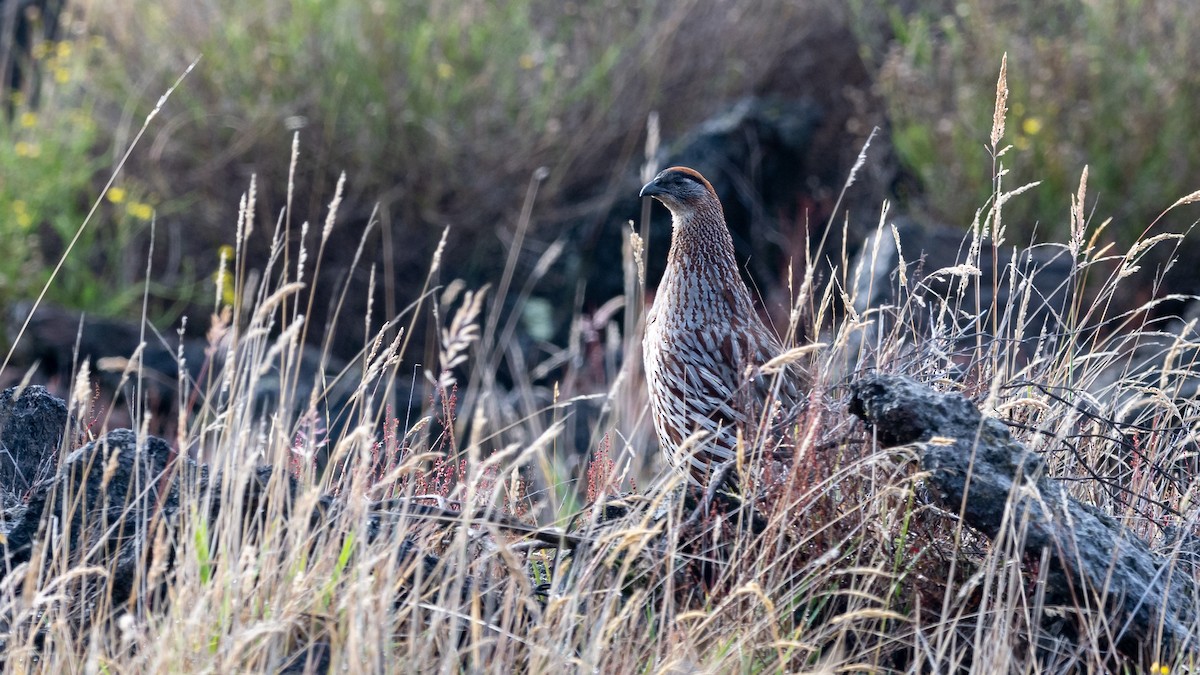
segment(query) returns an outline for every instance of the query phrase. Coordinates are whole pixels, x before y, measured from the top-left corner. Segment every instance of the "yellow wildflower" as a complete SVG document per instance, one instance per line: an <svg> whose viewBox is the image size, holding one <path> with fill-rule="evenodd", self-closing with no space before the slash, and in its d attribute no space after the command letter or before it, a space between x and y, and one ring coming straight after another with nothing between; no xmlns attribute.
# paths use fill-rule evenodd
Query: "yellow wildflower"
<svg viewBox="0 0 1200 675"><path fill-rule="evenodd" d="M127 194L125 188L113 187L106 192L106 197L111 203L118 204L123 202L126 198Z"/></svg>
<svg viewBox="0 0 1200 675"><path fill-rule="evenodd" d="M22 200L16 200L12 202L12 209L14 213L15 219L19 227L26 230L32 226L33 220L27 209L27 204Z"/></svg>
<svg viewBox="0 0 1200 675"><path fill-rule="evenodd" d="M70 81L70 72L65 68L60 67L55 69L54 74L55 81L60 84L64 84Z"/></svg>
<svg viewBox="0 0 1200 675"><path fill-rule="evenodd" d="M140 220L149 221L153 215L153 208L148 204L140 202L131 202L128 208L129 213L134 217Z"/></svg>
<svg viewBox="0 0 1200 675"><path fill-rule="evenodd" d="M1024 120L1022 124L1022 130L1026 135L1033 136L1037 135L1043 129L1043 124L1039 117L1029 117Z"/></svg>
<svg viewBox="0 0 1200 675"><path fill-rule="evenodd" d="M35 113L27 111L21 114L19 119L21 128L31 128L35 126L37 122L37 117Z"/></svg>
<svg viewBox="0 0 1200 675"><path fill-rule="evenodd" d="M18 141L14 146L14 150L19 157L35 158L40 156L40 147L37 143L33 143L24 141Z"/></svg>
<svg viewBox="0 0 1200 675"><path fill-rule="evenodd" d="M66 41L61 41L55 44L55 54L58 59L66 59L70 57L72 50L71 42Z"/></svg>

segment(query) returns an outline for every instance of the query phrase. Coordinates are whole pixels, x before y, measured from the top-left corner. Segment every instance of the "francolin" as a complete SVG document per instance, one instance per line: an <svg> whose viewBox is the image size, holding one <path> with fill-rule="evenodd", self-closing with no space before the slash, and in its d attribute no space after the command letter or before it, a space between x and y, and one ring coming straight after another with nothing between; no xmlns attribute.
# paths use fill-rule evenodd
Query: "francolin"
<svg viewBox="0 0 1200 675"><path fill-rule="evenodd" d="M798 372L784 368L777 381L761 372L761 366L784 351L775 333L762 321L736 263L733 243L718 196L709 182L694 169L674 166L663 171L641 189L641 197L654 197L671 211L673 232L666 270L648 314L643 342L643 354L653 418L658 438L670 464L678 471L685 472L692 484L707 485L715 470L736 458L739 433L748 449L753 447L760 430L774 427L793 412L799 396ZM771 410L764 410L768 401L776 402Z"/></svg>

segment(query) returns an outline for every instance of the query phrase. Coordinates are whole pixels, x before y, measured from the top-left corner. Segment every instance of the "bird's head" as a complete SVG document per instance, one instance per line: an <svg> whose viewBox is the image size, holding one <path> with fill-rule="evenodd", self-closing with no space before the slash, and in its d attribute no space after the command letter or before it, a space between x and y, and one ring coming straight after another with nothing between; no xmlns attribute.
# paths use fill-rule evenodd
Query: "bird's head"
<svg viewBox="0 0 1200 675"><path fill-rule="evenodd" d="M695 211L698 206L715 203L720 205L713 186L698 172L688 167L672 167L662 171L641 189L639 197L653 197L661 202L676 215L682 215Z"/></svg>

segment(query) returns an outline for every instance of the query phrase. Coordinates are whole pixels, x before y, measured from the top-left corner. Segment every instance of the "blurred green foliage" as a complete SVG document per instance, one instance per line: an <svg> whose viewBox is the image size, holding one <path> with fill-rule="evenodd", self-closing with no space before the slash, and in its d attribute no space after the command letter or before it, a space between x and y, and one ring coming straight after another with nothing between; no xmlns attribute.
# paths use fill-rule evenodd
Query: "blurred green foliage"
<svg viewBox="0 0 1200 675"><path fill-rule="evenodd" d="M414 0L187 1L93 0L85 30L107 41L93 74L105 118L137 125L164 92L196 61L124 171L128 177L165 200L156 204L163 229L181 233L205 280L216 270L219 247L233 243L238 197L256 175L256 226L245 247L251 268L262 269L281 208L290 202L289 250L294 256L301 222L322 223L339 174L345 171L347 191L326 256L328 270L348 268L366 222L379 204L363 268L375 263L382 289L373 311L392 317L419 288L445 225L454 226L447 252L457 277L483 279L498 276L532 175L545 176L539 185L531 235L525 239L525 255L573 233L545 225L603 213L642 161L647 116L658 110L665 139L675 138L740 97L765 90L764 81L779 76L781 55L793 52L819 23L807 19L812 11L790 0L732 0L722 3L627 0ZM343 308L347 314L362 314L365 294L351 293ZM326 283L312 286L320 312L330 304ZM299 137L299 159L294 177L287 171L294 135ZM169 261L156 262L156 272L169 272Z"/></svg>
<svg viewBox="0 0 1200 675"><path fill-rule="evenodd" d="M112 165L112 158L103 149L104 135L94 115L92 100L84 81L91 43L64 41L35 43L30 56L43 77L38 106L29 105L29 90L9 94L10 113L0 116L0 245L6 254L0 258L0 307L6 307L13 301L37 296L63 253L76 236ZM130 286L135 275L121 265L127 246L152 217L152 208L126 187L115 188L79 239L46 296L55 303L108 315L126 309L140 291Z"/></svg>
<svg viewBox="0 0 1200 675"><path fill-rule="evenodd" d="M1200 3L1153 0L1074 0L1049 4L1028 0L934 2L905 13L892 4L863 0L855 4L861 27L888 25L895 39L872 47L899 155L920 180L927 207L949 221L966 224L991 194L992 159L986 146L992 120L996 79L1002 54L1008 53L1009 114L1004 144L1013 146L1002 159L1007 189L1039 180L1042 186L1005 205L1007 222L1026 238L1037 228L1040 238L1064 238L1068 225L1066 196L1077 189L1083 166L1089 166L1089 195L1098 195L1097 213L1114 218L1113 231L1129 242L1176 199L1200 187L1200 117L1195 110L1200 94L1200 29Z"/></svg>
<svg viewBox="0 0 1200 675"><path fill-rule="evenodd" d="M276 0L188 2L181 0L78 0L64 29L64 43L35 45L35 59L59 59L45 65L40 106L20 109L2 132L5 185L0 213L13 213L4 235L16 253L0 271L0 305L31 295L98 199L100 208L50 291L56 301L94 311L119 311L137 296L146 262L149 213L158 219L153 278L162 282L155 294L164 300L211 297L219 260L218 249L233 242L239 196L257 174L257 226L247 247L254 265L260 264L281 207L292 199L291 226L322 220L339 173L350 178L340 221L352 223L349 236L333 237L329 256L349 258L374 204L380 204L377 246L385 285L383 311L397 311L404 281L425 269L446 223L472 245L455 256L456 274L492 273L519 212L526 182L542 167L550 169L538 195L538 209L561 208L564 193L594 209L641 160L647 114L658 110L666 137L675 137L738 97L759 92L809 32L811 11L788 0L734 0L716 5L700 2L493 0ZM110 174L161 97L195 61L122 169L113 192L102 194ZM298 131L300 156L293 183L287 160ZM36 141L41 157L18 156L21 141ZM24 112L36 115L36 127L19 127ZM159 302L159 315L175 309Z"/></svg>
<svg viewBox="0 0 1200 675"><path fill-rule="evenodd" d="M164 133L156 160L169 166L201 165L185 174L185 188L210 192L212 182L226 181L249 160L256 163L264 189L281 195L282 174L265 165L285 165L293 131L300 130L302 154L312 159L327 182L341 170L350 171L350 187L374 199L395 200L408 215L454 212L504 183L509 187L495 198L514 202L511 186L524 184L532 158L558 142L578 121L568 118L607 108L616 91L612 77L621 50L634 39L635 32L609 31L615 23L641 20L621 8L606 19L600 3L489 2L320 0L244 2L217 0L208 4L116 2L110 18L96 15L94 29L113 37L106 83L145 113L156 100L145 93L172 81L198 56L202 59L170 103L176 124ZM157 191L165 193L174 175L159 173ZM412 218L437 224L431 231L440 232L439 218ZM314 186L327 199L332 184ZM246 175L234 176L244 188Z"/></svg>

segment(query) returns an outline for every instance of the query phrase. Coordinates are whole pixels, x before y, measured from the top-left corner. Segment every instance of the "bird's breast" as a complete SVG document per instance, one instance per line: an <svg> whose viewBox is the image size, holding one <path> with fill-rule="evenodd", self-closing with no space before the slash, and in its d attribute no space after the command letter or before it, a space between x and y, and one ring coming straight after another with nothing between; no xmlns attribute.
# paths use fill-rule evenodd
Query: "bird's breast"
<svg viewBox="0 0 1200 675"><path fill-rule="evenodd" d="M710 325L714 322L727 322L732 318L735 308L731 306L730 295L719 282L708 275L692 274L663 280L647 320L656 321L671 329L682 330L697 330Z"/></svg>

